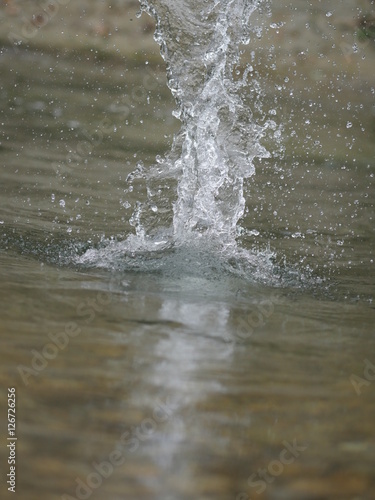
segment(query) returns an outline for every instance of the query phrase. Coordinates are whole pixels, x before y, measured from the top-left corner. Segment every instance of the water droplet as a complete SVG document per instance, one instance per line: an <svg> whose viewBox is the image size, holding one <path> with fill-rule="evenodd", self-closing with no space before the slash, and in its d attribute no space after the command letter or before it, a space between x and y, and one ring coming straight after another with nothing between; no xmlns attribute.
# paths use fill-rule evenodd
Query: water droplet
<svg viewBox="0 0 375 500"><path fill-rule="evenodd" d="M63 209L65 206L65 202L62 198L59 202L59 204Z"/></svg>
<svg viewBox="0 0 375 500"><path fill-rule="evenodd" d="M346 124L346 128L348 129L352 127L353 126L352 122L348 121Z"/></svg>
<svg viewBox="0 0 375 500"><path fill-rule="evenodd" d="M284 24L284 22L281 22L281 21L277 23L272 23L271 22L270 27L274 29L281 28Z"/></svg>

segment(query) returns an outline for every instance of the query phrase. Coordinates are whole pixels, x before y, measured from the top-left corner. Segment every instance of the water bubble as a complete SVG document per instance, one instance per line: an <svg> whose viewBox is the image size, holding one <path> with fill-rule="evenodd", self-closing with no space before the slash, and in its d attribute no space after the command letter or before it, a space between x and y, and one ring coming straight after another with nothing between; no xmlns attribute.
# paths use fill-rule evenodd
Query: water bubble
<svg viewBox="0 0 375 500"><path fill-rule="evenodd" d="M353 126L352 122L348 121L346 124L346 128L348 129L352 127Z"/></svg>
<svg viewBox="0 0 375 500"><path fill-rule="evenodd" d="M280 21L281 22L275 23L271 23L270 26L271 28L276 29L281 27L285 24L284 23Z"/></svg>

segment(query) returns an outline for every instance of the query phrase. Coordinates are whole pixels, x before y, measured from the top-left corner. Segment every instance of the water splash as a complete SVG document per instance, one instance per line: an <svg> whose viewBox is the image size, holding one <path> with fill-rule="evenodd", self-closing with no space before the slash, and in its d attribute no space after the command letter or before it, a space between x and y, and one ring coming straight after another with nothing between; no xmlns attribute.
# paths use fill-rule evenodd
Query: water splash
<svg viewBox="0 0 375 500"><path fill-rule="evenodd" d="M260 126L252 120L252 113L241 97L241 89L248 84L249 67L240 72L240 45L249 43L249 18L260 2L246 0L216 1L207 7L206 2L161 0L155 1L141 0L141 9L154 17L156 21L155 37L167 66L168 84L176 100L178 109L174 114L182 123L180 132L175 138L171 153L147 173L148 199L146 203L138 205L132 220L137 232L137 237L161 245L157 235L161 234L170 196L168 179L177 180L177 194L173 207L173 221L169 231L162 230L167 239L175 245L183 245L201 239L226 247L236 247L237 224L245 210L244 179L254 174L253 158L263 158L271 156L260 143L267 125Z"/></svg>
<svg viewBox="0 0 375 500"><path fill-rule="evenodd" d="M269 250L252 252L237 245L238 223L245 211L244 180L255 173L254 158L267 158L271 155L260 143L268 128L275 128L276 124L270 119L261 125L254 120L252 111L244 100L245 94L254 94L254 107L259 93L259 85L250 78L252 67L241 60L244 45L250 44L250 17L262 2L254 0L217 0L210 2L203 0L140 0L141 10L152 16L156 22L155 37L166 65L168 85L176 101L177 108L174 114L181 122L180 132L175 136L170 153L163 158L158 157L155 165L147 170L141 162L127 180L131 184L139 178L146 183L147 199L137 203L130 221L136 231L123 242L108 240L78 258L80 264L130 269L154 270L205 273L228 271L273 284L281 284L280 274L273 255Z"/></svg>

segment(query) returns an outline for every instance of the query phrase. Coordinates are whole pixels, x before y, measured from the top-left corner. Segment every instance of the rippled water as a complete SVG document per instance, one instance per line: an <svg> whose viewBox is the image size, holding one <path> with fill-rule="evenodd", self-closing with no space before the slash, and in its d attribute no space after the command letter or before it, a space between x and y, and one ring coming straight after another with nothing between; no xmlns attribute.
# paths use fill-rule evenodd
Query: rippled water
<svg viewBox="0 0 375 500"><path fill-rule="evenodd" d="M375 50L371 44L359 44L357 53L330 48L339 30L349 41L338 16L360 15L345 1L339 14L333 3L322 10L286 4L220 1L154 1L142 5L157 17L156 37L166 61L150 62L157 56L141 51L138 62L104 59L78 49L68 54L9 48L1 53L1 172L0 253L2 414L5 423L6 387L17 387L17 495L26 499L98 498L123 499L373 499L375 452L373 425L375 412L374 285L374 176L373 85L366 67L373 65ZM6 444L1 449L2 470L8 472ZM282 53L283 37L299 34Z"/></svg>

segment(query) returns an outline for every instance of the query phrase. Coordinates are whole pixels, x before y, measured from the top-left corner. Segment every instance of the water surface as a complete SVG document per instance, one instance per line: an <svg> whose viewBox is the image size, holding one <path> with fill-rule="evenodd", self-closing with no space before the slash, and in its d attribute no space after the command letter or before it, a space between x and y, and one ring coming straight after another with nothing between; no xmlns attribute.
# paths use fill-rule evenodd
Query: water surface
<svg viewBox="0 0 375 500"><path fill-rule="evenodd" d="M374 425L375 408L374 289L374 134L371 128L372 85L363 66L373 60L372 45L360 46L365 59L353 59L350 71L342 51L331 54L342 77L331 91L329 72L318 84L308 73L302 56L295 58L300 78L289 84L275 102L275 85L289 74L282 66L277 74L260 63L277 49L266 49L274 20L265 11L250 17L263 28L263 47L254 65L261 90L258 99L265 109L249 107L259 127L274 118L275 128L267 128L261 145L270 157L253 156L250 175L243 175L244 196L227 230L227 247L207 244L214 240L208 221L193 215L181 224L193 223L189 230L203 234L204 245L171 238L178 177L155 178L163 188L157 212L153 212L145 177L152 166L180 149L171 143L181 124L170 113L177 107L167 87L164 62L144 64L147 54L131 68L118 59L88 59L79 52L58 55L20 48L16 56L10 48L1 55L1 198L0 229L2 409L5 414L6 387L15 386L17 391L17 494L29 500L72 498L149 499L373 499L375 454ZM144 208L142 223L151 239L128 239L135 231L134 212L139 201ZM176 16L182 3L161 2ZM170 17L170 38L182 28ZM312 10L310 22L331 19ZM35 357L44 352L52 358L37 366ZM239 98L250 106L253 100L245 88ZM5 445L1 451L2 471L7 470ZM287 5L274 9L272 16L285 15ZM118 465L105 466L116 449ZM333 29L324 24L326 36L334 36ZM297 443L295 454L282 452ZM139 167L130 184L126 178ZM196 2L188 2L191 16Z"/></svg>

